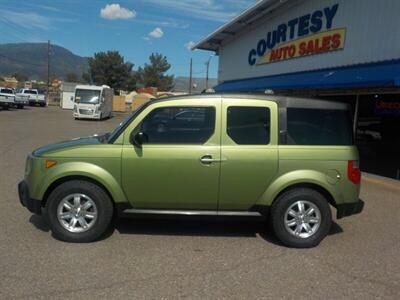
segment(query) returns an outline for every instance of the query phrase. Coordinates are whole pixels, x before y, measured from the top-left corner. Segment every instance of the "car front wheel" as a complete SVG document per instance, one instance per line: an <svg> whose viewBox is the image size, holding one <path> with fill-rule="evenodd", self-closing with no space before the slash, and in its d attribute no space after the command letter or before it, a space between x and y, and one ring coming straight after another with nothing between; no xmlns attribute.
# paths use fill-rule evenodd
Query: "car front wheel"
<svg viewBox="0 0 400 300"><path fill-rule="evenodd" d="M111 222L113 214L113 206L110 198L106 192L100 187L93 183L81 180L74 180L63 183L53 190L49 196L45 211L45 215L53 234L57 239L68 242L74 242L81 243L94 241L100 238L107 230Z"/></svg>
<svg viewBox="0 0 400 300"><path fill-rule="evenodd" d="M277 237L286 246L297 248L308 248L317 246L329 232L332 221L330 206L324 196L315 190L307 188L294 189L284 193L275 200L271 209L271 214L272 226Z"/></svg>

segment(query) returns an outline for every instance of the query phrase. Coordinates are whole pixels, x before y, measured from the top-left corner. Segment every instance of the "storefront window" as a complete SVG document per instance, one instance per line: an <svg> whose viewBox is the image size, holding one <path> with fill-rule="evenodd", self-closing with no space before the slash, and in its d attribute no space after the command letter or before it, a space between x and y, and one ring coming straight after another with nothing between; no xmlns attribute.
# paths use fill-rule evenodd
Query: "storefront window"
<svg viewBox="0 0 400 300"><path fill-rule="evenodd" d="M393 178L400 179L400 94L390 93L392 94L377 94L359 95L359 109L356 136L356 143L360 153L361 169L363 171ZM324 96L318 97L324 99L350 103L354 114L357 95L336 95L334 96Z"/></svg>

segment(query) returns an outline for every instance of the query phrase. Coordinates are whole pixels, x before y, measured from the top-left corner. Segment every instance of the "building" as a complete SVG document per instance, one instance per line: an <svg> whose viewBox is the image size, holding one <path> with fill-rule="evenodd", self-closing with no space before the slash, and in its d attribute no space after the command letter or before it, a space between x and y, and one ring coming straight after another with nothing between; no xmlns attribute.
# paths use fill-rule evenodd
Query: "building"
<svg viewBox="0 0 400 300"><path fill-rule="evenodd" d="M351 104L353 110L356 139L361 155L361 168L366 171L400 179L400 40L398 36L400 32L400 0L264 0L257 3L197 43L194 48L212 51L219 55L218 84L214 89L218 92L241 92L273 90L277 94L291 94L345 101Z"/></svg>
<svg viewBox="0 0 400 300"><path fill-rule="evenodd" d="M18 84L18 80L14 77L6 77L2 78L4 79L5 86L9 88L15 88L13 89L17 88Z"/></svg>

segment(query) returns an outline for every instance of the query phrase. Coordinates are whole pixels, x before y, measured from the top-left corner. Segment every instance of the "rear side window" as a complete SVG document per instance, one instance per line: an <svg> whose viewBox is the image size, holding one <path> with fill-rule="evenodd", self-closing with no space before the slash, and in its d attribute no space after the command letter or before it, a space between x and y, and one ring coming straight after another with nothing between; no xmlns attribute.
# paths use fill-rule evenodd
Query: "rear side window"
<svg viewBox="0 0 400 300"><path fill-rule="evenodd" d="M146 135L147 139L146 144L203 144L214 134L215 120L215 107L166 107L164 108L158 108L154 110L147 115L141 124L141 131Z"/></svg>
<svg viewBox="0 0 400 300"><path fill-rule="evenodd" d="M353 145L353 139L352 124L349 112L345 110L312 109L295 108L287 108L287 122L288 144L297 145Z"/></svg>
<svg viewBox="0 0 400 300"><path fill-rule="evenodd" d="M270 110L265 107L252 107L232 106L227 109L227 134L237 145L267 145L270 141Z"/></svg>

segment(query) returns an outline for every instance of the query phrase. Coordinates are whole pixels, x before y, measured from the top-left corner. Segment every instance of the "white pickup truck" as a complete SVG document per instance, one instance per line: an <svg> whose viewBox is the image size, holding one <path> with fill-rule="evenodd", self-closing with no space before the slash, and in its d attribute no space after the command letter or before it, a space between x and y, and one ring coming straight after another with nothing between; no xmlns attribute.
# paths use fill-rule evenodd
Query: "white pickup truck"
<svg viewBox="0 0 400 300"><path fill-rule="evenodd" d="M8 88L0 87L0 105L3 109L7 109L10 107L15 105L15 96L13 90L14 89Z"/></svg>
<svg viewBox="0 0 400 300"><path fill-rule="evenodd" d="M20 89L16 95L18 97L25 96L29 96L28 99L29 105L34 106L32 105L38 104L43 107L46 106L46 102L45 95L39 93L37 89Z"/></svg>

